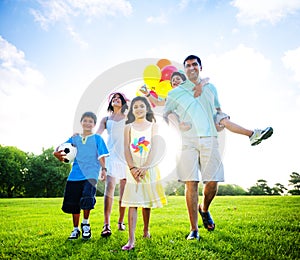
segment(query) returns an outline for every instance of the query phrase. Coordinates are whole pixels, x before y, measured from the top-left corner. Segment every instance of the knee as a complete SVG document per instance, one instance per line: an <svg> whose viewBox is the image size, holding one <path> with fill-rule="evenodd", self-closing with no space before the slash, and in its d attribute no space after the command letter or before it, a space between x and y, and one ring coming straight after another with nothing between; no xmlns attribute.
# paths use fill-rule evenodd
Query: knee
<svg viewBox="0 0 300 260"><path fill-rule="evenodd" d="M115 187L115 183L112 181L108 181L106 182L105 191L105 195L108 196L113 196L114 194Z"/></svg>

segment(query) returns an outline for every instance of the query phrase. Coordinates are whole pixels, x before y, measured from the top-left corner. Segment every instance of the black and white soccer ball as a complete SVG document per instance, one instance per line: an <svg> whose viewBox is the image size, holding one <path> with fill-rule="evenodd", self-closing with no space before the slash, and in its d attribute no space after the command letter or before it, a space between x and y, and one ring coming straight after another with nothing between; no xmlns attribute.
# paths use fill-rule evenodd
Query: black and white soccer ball
<svg viewBox="0 0 300 260"><path fill-rule="evenodd" d="M76 156L77 152L77 148L73 145L70 143L64 143L59 146L58 151L62 150L63 152L63 156L65 164L66 163L72 163L74 160Z"/></svg>

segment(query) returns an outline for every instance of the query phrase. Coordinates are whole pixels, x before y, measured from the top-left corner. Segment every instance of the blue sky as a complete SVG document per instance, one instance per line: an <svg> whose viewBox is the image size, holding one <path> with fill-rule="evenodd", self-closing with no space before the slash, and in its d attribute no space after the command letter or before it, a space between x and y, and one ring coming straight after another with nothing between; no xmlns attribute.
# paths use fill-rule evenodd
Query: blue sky
<svg viewBox="0 0 300 260"><path fill-rule="evenodd" d="M255 147L251 147L246 137L226 132L221 134L225 141L223 155L226 179L226 183L238 184L246 188L252 185L260 178L266 179L271 186L277 182L287 185L289 176L293 171L300 172L299 151L300 69L300 0L254 0L212 1L182 0L150 1L60 0L1 0L0 5L0 144L16 146L22 150L39 154L43 148L55 146L72 134L76 109L84 92L99 75L119 64L137 59L152 58L166 58L180 63L188 54L195 54L201 57L203 64L203 77L207 75L218 90L222 110L231 116L232 121L250 129L272 126L274 130L274 136ZM132 99L136 86L128 90L128 96ZM105 110L99 107L98 118L105 116ZM99 106L105 97L101 94L101 85L99 93Z"/></svg>

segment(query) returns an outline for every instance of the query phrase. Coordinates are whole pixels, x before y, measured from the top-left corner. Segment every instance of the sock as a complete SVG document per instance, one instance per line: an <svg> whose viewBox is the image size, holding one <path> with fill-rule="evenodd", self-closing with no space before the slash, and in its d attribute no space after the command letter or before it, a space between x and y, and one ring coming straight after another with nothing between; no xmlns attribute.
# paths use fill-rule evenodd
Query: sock
<svg viewBox="0 0 300 260"><path fill-rule="evenodd" d="M88 224L89 223L89 219L83 219L82 224Z"/></svg>
<svg viewBox="0 0 300 260"><path fill-rule="evenodd" d="M79 227L74 227L74 230L79 230Z"/></svg>

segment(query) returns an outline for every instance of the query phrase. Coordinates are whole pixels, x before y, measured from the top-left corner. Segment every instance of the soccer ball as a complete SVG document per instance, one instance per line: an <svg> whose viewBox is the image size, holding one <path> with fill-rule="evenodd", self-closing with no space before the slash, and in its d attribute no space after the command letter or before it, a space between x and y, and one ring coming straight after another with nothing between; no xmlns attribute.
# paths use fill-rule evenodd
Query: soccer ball
<svg viewBox="0 0 300 260"><path fill-rule="evenodd" d="M65 164L66 163L72 163L74 160L76 156L77 152L77 148L70 143L64 143L59 146L58 151L60 151L62 150L64 154L63 156Z"/></svg>

